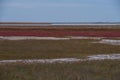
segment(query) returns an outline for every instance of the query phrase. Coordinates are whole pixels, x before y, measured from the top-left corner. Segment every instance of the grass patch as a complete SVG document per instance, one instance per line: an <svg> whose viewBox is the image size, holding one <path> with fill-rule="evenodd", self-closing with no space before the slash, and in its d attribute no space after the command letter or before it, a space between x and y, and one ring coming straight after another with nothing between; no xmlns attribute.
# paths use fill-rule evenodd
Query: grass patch
<svg viewBox="0 0 120 80"><path fill-rule="evenodd" d="M99 44L95 43L97 44L90 43L95 41L97 40L60 40L56 41L48 40L24 40L16 41L4 40L0 40L0 58L1 60L8 59L36 59L53 58L69 58L74 57L79 58L94 54L105 54L120 53L120 46L109 45L105 44Z"/></svg>
<svg viewBox="0 0 120 80"><path fill-rule="evenodd" d="M5 64L0 65L0 80L120 80L120 75L119 77L120 71L120 61L118 60L106 60L102 61L90 61L84 62L68 63L61 63L45 64L40 63L38 64L34 63L30 64L19 63Z"/></svg>

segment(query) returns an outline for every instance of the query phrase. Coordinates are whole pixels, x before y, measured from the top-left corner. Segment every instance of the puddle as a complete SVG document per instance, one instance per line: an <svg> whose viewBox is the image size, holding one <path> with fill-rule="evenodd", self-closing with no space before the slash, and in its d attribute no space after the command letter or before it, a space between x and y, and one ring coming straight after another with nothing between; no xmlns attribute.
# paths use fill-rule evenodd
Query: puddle
<svg viewBox="0 0 120 80"><path fill-rule="evenodd" d="M108 55L102 54L104 55L95 55L87 56L87 57L83 59L75 58L65 58L51 59L33 59L19 60L0 60L0 63L15 63L19 62L28 63L57 63L55 62L59 63L68 62L73 62L86 61L99 60L107 60L105 59L112 60L120 60L120 54L112 54Z"/></svg>

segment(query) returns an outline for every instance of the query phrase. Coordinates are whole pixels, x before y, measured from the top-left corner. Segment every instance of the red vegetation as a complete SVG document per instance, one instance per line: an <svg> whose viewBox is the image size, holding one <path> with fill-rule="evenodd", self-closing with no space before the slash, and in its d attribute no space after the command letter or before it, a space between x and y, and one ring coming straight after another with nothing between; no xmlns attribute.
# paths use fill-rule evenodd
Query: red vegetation
<svg viewBox="0 0 120 80"><path fill-rule="evenodd" d="M54 29L48 30L50 29L46 30L48 29L43 30L45 29L34 29L36 30L32 29L34 30L25 29L21 29L15 30L17 29L13 30L15 29L6 30L8 29L0 29L0 36L35 36L48 37L53 36L57 37L68 36L89 36L104 37L120 37L120 30L115 29L117 30L111 30L113 29L107 30L108 29L104 30L99 29L101 30L97 29L99 30L93 30L91 29L87 30L77 29L79 30L73 29L74 30L64 29Z"/></svg>

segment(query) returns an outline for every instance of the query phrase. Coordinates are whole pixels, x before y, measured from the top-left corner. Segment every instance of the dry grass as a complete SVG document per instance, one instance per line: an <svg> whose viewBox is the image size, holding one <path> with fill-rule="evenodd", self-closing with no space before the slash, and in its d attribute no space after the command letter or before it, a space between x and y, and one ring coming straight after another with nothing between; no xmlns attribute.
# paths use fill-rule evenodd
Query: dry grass
<svg viewBox="0 0 120 80"><path fill-rule="evenodd" d="M120 61L118 60L105 60L103 61L88 61L84 62L64 63L58 63L48 64L36 63L28 64L20 63L16 63L0 64L0 80L120 80ZM103 44L95 43L97 44L90 43L95 41L97 40L67 40L69 41L64 40L60 41L44 40L26 40L14 41L4 40L0 40L0 60L3 60L8 59L6 60L13 59L35 59L54 58L71 58L69 57L81 58L89 55L100 54L107 54L120 53L120 46L118 46ZM120 32L120 28L119 24L118 26L86 26L88 25L84 26L36 26L12 26L14 27L6 26L0 26L0 31L22 31L26 30L31 31L44 31L57 30L61 31L63 30L70 31L74 30L75 31L101 31L112 31L116 32L116 31Z"/></svg>
<svg viewBox="0 0 120 80"><path fill-rule="evenodd" d="M41 26L26 26L23 25L19 26L0 26L0 30L26 30L24 29L29 30L88 30L92 31L97 30L109 30L113 31L116 30L120 30L120 25L67 25L69 26L65 25L67 26L61 25L55 25Z"/></svg>
<svg viewBox="0 0 120 80"><path fill-rule="evenodd" d="M113 28L111 29L119 28L120 30L120 25L51 25L51 23L41 23L41 26L40 23L2 23L5 24L14 24L14 26L8 25L4 26L6 25L1 26L3 25L0 25L0 28L59 28L57 29L62 28L69 29L69 28L74 29L78 29L81 28L79 29L84 28L98 28L96 29L103 28ZM28 26L27 25L23 25L25 24L32 24ZM42 24L48 24L43 26L42 25ZM2 24L1 22L0 24ZM15 24L16 24L16 25L15 26ZM19 24L19 25L18 26L18 24ZM35 24L35 25L34 26L34 24ZM38 24L40 25L37 25Z"/></svg>
<svg viewBox="0 0 120 80"><path fill-rule="evenodd" d="M85 62L69 63L61 63L45 64L40 63L38 64L35 63L31 64L16 63L14 64L4 64L0 65L0 80L120 80L120 61L108 60L104 60L106 61L91 61Z"/></svg>
<svg viewBox="0 0 120 80"><path fill-rule="evenodd" d="M0 58L1 60L8 59L33 59L50 58L69 58L74 57L79 58L87 56L93 54L93 55L96 54L107 54L120 53L120 46L109 45L105 44L99 44L95 43L97 44L90 43L95 41L97 40L60 40L56 41L48 40L28 40L14 41L4 40L0 40Z"/></svg>

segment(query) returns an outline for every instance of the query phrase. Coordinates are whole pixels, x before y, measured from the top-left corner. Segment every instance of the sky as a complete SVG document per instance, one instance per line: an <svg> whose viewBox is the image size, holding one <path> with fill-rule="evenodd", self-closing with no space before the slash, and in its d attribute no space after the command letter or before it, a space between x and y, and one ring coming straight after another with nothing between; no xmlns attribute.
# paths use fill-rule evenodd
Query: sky
<svg viewBox="0 0 120 80"><path fill-rule="evenodd" d="M120 0L0 0L0 22L120 22Z"/></svg>

